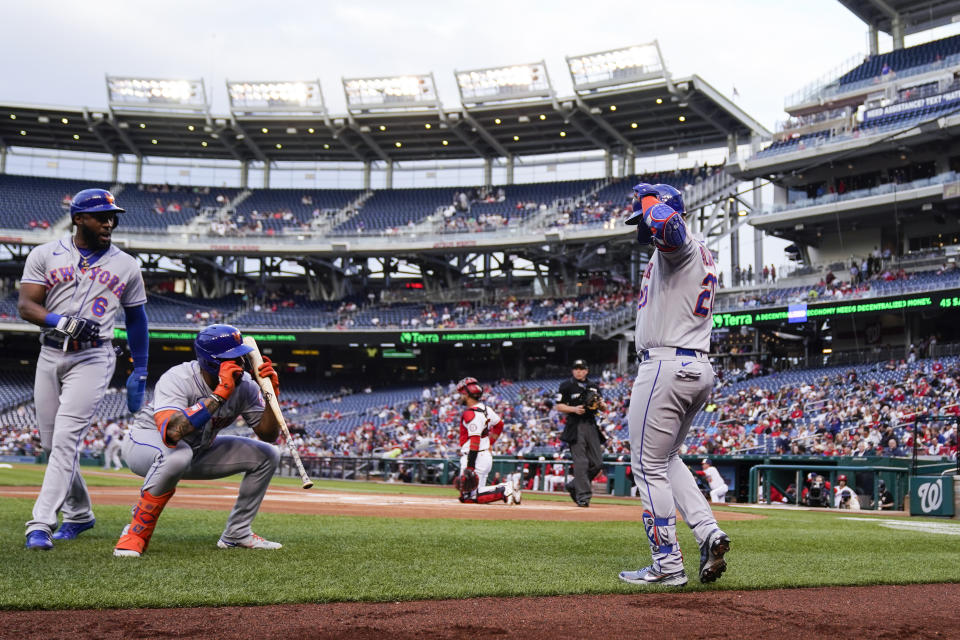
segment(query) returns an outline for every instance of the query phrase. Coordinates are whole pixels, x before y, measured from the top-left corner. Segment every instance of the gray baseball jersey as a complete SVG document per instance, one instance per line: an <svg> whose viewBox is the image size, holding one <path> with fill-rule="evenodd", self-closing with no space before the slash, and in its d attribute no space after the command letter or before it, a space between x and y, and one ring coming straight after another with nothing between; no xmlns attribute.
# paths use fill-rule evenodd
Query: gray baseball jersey
<svg viewBox="0 0 960 640"><path fill-rule="evenodd" d="M680 347L705 353L709 351L712 326L712 308L717 282L717 270L711 253L703 244L688 235L685 244L671 252L655 251L646 268L642 279L637 313L635 339L637 351L659 347Z"/></svg>
<svg viewBox="0 0 960 640"><path fill-rule="evenodd" d="M203 379L198 363L193 361L175 366L163 374L156 385L153 400L141 409L123 445L124 458L132 471L145 478L141 489L156 497L174 490L180 479L214 479L244 472L237 499L222 537L227 542L239 542L251 535L251 525L279 463L279 450L274 445L251 438L215 434L242 416L249 426L256 427L262 418L265 403L259 387L248 373L244 373L234 392L214 414L203 430L191 433L172 447L166 444L154 418L156 412L189 410L214 392Z"/></svg>
<svg viewBox="0 0 960 640"><path fill-rule="evenodd" d="M704 546L719 529L708 503L698 488L693 475L679 457L680 448L693 420L712 390L714 373L706 354L709 350L712 325L712 308L717 280L714 258L703 244L686 234L684 242L674 250L657 248L644 273L637 313L636 344L641 360L632 393L628 417L632 466L638 491L644 507L643 520L656 572L670 574L683 570L683 561L675 528L677 510L691 528L699 545Z"/></svg>
<svg viewBox="0 0 960 640"><path fill-rule="evenodd" d="M173 367L162 375L155 386L153 399L138 412L132 430L158 431L154 416L158 412L169 410L187 410L211 395L214 391L204 381L197 361L190 361ZM259 425L266 404L260 388L248 373L244 372L233 393L212 416L210 422L202 432L196 431L182 438L195 452L208 447L218 431L230 426L241 414L251 429Z"/></svg>
<svg viewBox="0 0 960 640"><path fill-rule="evenodd" d="M88 522L94 519L87 490L79 470L79 443L91 420L113 374L116 357L111 344L115 316L121 306L134 307L146 303L145 289L139 267L135 259L112 245L84 269L80 266L85 262L70 236L34 248L27 257L21 282L43 285L47 289L43 305L48 311L62 315L76 315L99 322L104 345L66 353L48 346L42 346L34 382L38 425L42 445L49 457L41 490L33 509L33 519L27 523L27 531L44 530L51 532L57 528L58 512L62 512L64 522ZM53 331L45 328L44 335Z"/></svg>
<svg viewBox="0 0 960 640"><path fill-rule="evenodd" d="M77 316L96 321L101 327L101 339L112 339L115 318L121 306L130 307L138 306L146 303L145 289L139 265L134 258L113 245L83 272L79 266L82 257L71 238L65 237L34 248L27 257L21 282L45 285L47 290L44 306L48 311L62 315Z"/></svg>

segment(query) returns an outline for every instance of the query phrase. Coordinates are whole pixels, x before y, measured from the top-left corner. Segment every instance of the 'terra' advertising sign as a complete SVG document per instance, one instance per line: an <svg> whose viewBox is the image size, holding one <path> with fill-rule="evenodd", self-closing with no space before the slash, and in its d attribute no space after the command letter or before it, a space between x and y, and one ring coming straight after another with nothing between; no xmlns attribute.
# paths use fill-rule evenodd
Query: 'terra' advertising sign
<svg viewBox="0 0 960 640"><path fill-rule="evenodd" d="M915 476L910 478L910 515L941 516L954 516L953 476Z"/></svg>
<svg viewBox="0 0 960 640"><path fill-rule="evenodd" d="M573 326L560 328L543 328L492 330L409 331L400 333L399 343L407 345L434 344L468 342L491 342L581 338L589 338L589 326Z"/></svg>
<svg viewBox="0 0 960 640"><path fill-rule="evenodd" d="M808 302L792 303L785 307L775 307L752 311L742 311L719 313L713 313L714 329L757 324L768 322L779 322L800 323L816 319L836 316L909 311L917 309L950 309L960 306L960 290L949 290L924 294L881 298L851 300L843 302Z"/></svg>

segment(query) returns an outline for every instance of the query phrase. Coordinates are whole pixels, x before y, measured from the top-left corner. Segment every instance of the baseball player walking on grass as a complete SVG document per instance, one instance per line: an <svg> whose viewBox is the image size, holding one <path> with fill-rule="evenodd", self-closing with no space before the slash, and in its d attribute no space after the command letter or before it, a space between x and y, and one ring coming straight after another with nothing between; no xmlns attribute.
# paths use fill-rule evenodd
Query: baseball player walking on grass
<svg viewBox="0 0 960 640"><path fill-rule="evenodd" d="M88 492L79 470L79 446L114 372L116 355L111 342L115 315L123 307L134 368L126 383L128 409L133 413L141 408L146 383L148 355L148 329L145 311L146 295L138 261L111 244L112 234L124 209L116 205L112 194L102 189L86 189L74 195L69 212L76 229L74 235L46 243L31 250L25 262L17 309L23 319L41 327L41 346L36 369L35 398L41 443L49 458L41 488L26 529L26 548L38 550L52 550L54 540L70 540L96 524ZM63 522L58 531L58 514L62 511Z"/></svg>
<svg viewBox="0 0 960 640"><path fill-rule="evenodd" d="M461 475L456 478L454 484L460 492L459 500L463 503L486 503L502 501L508 504L520 504L521 500L520 476L516 474L512 475L509 481L488 488L486 483L493 461L490 449L502 431L504 425L502 420L498 414L481 402L483 391L477 380L472 377L466 377L457 384L457 390L460 394L462 404L466 407L460 420Z"/></svg>
<svg viewBox="0 0 960 640"><path fill-rule="evenodd" d="M226 527L216 546L220 548L280 549L282 545L252 533L251 525L279 463L280 453L272 443L278 438L279 427L272 411L264 412L264 399L259 386L244 369L247 354L253 349L243 343L240 331L231 325L215 324L201 330L195 341L196 359L173 367L162 375L156 384L153 401L141 410L123 443L124 458L132 471L145 478L130 524L125 527L114 551L114 556L139 557L146 551L161 511L172 497L179 479L216 479L244 472L236 502L228 518ZM216 434L242 416L260 439ZM275 393L279 398L279 379L267 357L257 372L271 381Z"/></svg>
<svg viewBox="0 0 960 640"><path fill-rule="evenodd" d="M662 184L652 185L642 183L634 187L633 213L625 222L638 227L638 242L653 245L655 251L642 277L636 324L636 347L640 364L632 391L628 419L631 449L631 463L644 510L643 523L652 553L652 565L637 570L620 572L620 580L639 585L685 586L688 582L676 533L677 510L692 530L700 549L699 581L706 583L716 580L726 568L724 556L730 547L730 540L717 523L709 505L678 453L695 415L704 404L713 386L714 374L708 358L712 321L712 308L718 275L711 252L687 232L682 196L674 187Z"/></svg>

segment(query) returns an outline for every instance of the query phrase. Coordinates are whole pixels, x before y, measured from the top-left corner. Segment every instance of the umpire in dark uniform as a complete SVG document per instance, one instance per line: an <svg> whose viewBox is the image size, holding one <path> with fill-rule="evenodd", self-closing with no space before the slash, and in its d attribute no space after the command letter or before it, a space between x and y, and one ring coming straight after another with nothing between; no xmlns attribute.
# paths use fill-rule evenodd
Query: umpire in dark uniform
<svg viewBox="0 0 960 640"><path fill-rule="evenodd" d="M558 411L566 414L566 426L560 438L570 446L573 459L573 480L567 483L565 487L576 504L581 507L588 507L592 496L592 482L602 469L603 445L606 439L597 426L596 417L597 410L605 410L598 384L588 380L589 369L586 361L577 359L572 366L572 377L561 384L558 391L559 397L556 407Z"/></svg>

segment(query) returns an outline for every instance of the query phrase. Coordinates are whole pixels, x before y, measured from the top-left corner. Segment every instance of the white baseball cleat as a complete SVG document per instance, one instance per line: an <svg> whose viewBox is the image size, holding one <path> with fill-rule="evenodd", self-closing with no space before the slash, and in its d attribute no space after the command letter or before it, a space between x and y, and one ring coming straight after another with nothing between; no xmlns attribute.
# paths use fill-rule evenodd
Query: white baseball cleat
<svg viewBox="0 0 960 640"><path fill-rule="evenodd" d="M226 541L222 538L217 541L217 547L221 549L243 548L252 549L274 550L282 548L282 544L267 540L260 536L253 533L243 541L235 543Z"/></svg>
<svg viewBox="0 0 960 640"><path fill-rule="evenodd" d="M123 549L115 548L112 554L116 557L134 557L138 558L142 556L141 552L131 549ZM124 527L121 533L121 538L127 534L131 525L127 524Z"/></svg>
<svg viewBox="0 0 960 640"><path fill-rule="evenodd" d="M514 495L513 486L511 482L507 482L503 484L504 488L503 500L505 504L509 505L513 504Z"/></svg>
<svg viewBox="0 0 960 640"><path fill-rule="evenodd" d="M655 571L651 565L636 571L624 571L619 574L619 579L632 584L644 586L665 586L682 587L686 585L688 581L685 571L681 570L677 572L665 574Z"/></svg>
<svg viewBox="0 0 960 640"><path fill-rule="evenodd" d="M522 493L522 489L521 478L519 474L515 474L511 482L513 489L513 504L517 505L521 504Z"/></svg>

